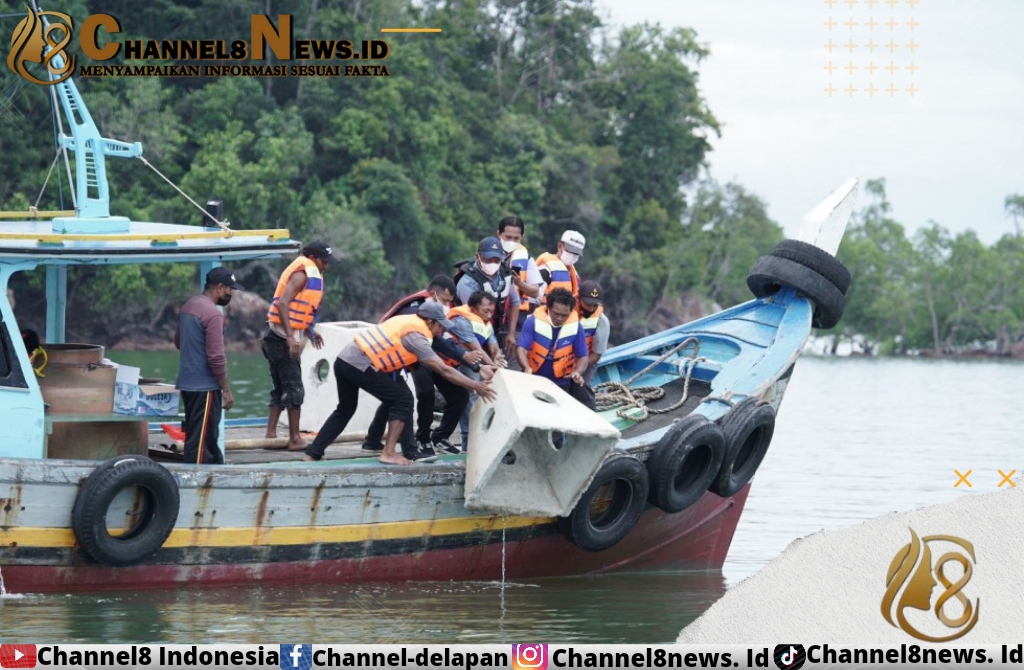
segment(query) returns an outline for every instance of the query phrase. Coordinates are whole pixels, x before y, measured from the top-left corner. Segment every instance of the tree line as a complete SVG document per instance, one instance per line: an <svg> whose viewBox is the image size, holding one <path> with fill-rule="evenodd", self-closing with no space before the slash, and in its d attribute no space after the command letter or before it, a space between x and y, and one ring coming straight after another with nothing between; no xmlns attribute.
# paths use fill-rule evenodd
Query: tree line
<svg viewBox="0 0 1024 670"><path fill-rule="evenodd" d="M89 77L75 80L103 136L144 143L146 158L197 200L222 199L226 217L236 229L284 227L299 241L322 237L339 249L343 263L328 274L323 320L375 319L389 304L475 252L477 240L493 232L500 218L514 214L526 221L526 244L534 255L553 249L563 230L576 228L588 238L580 274L603 283L615 342L625 341L714 309L749 299L744 279L753 262L782 238L782 228L768 217L765 202L737 183L719 184L707 178L712 138L722 129L698 88L700 63L710 53L693 30L646 24L614 28L602 24L593 0L402 0L174 1L74 0L61 6L80 25L88 14L107 13L120 19L119 40L248 39L252 14L291 14L294 40L380 39L383 26L441 27L441 34L388 35L390 77L231 77L209 78ZM993 329L1012 341L1020 329L971 302L947 311L946 268L954 238L936 233L929 275L897 223L889 221L884 198L862 213L839 254L855 274L842 334L862 333L872 347L898 341L905 350L936 329L942 345L955 347ZM141 327L159 336L172 327L174 310L195 288L195 268L164 266L74 267L69 285L69 339L128 344ZM53 160L53 124L47 92L11 74L5 79L8 124L18 132L1 132L0 195L6 210L33 206ZM136 220L200 223L201 215L156 175L131 159L108 159L113 212ZM268 299L285 262L253 261L237 270L244 284ZM19 308L38 324L42 317L42 272L15 279ZM69 206L67 181L56 170L37 205L43 210ZM1 0L4 30L12 31L25 7ZM883 242L908 257L876 256ZM928 288L916 292L905 274L912 271ZM79 65L96 65L71 45ZM1011 303L1007 285L1005 312L1024 313ZM272 58L253 65L291 65ZM925 328L912 318L924 310Z"/></svg>

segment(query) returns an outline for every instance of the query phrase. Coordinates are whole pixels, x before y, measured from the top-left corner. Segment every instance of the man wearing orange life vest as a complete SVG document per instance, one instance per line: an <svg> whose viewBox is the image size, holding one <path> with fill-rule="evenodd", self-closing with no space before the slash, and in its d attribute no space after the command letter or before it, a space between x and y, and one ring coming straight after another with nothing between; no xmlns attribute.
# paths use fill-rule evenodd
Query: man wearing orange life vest
<svg viewBox="0 0 1024 670"><path fill-rule="evenodd" d="M323 273L328 265L339 263L330 246L319 239L304 246L301 255L292 262L280 276L268 314L268 328L261 342L261 350L268 361L273 385L269 406L266 438L277 437L277 427L282 411L287 410L289 426L289 451L301 451L308 445L300 436L299 428L301 408L304 398L304 393L299 356L308 340L318 349L323 346L323 339L313 331L323 294Z"/></svg>
<svg viewBox="0 0 1024 670"><path fill-rule="evenodd" d="M365 390L388 408L389 420L387 438L379 460L383 463L405 465L414 463L395 449L406 422L412 420L413 396L406 383L395 380L390 374L417 363L450 382L476 392L482 398L489 401L495 399L495 393L487 383L470 379L444 363L431 348L432 339L453 326L441 304L431 301L422 303L415 315L395 316L380 324L359 332L352 341L342 349L334 363L333 369L337 385L338 405L322 426L315 439L305 450L307 462L322 460L326 449L345 428L357 409L359 390Z"/></svg>
<svg viewBox="0 0 1024 670"><path fill-rule="evenodd" d="M506 368L507 364L496 339L492 322L496 305L495 297L478 290L471 295L466 305L450 309L447 315L454 325L448 336L456 335L460 329L469 331L469 337L465 338L456 337L467 350L478 351L484 354L483 363L488 366ZM461 452L466 452L468 444L469 414L475 402L475 397L470 397L463 410L459 424L461 435ZM440 439L440 447L450 453L458 453L460 449L456 448L445 439ZM480 377L480 373L460 366L461 371L467 376L475 379ZM437 452L439 440L435 439L434 448ZM444 438L451 435L452 429Z"/></svg>
<svg viewBox="0 0 1024 670"><path fill-rule="evenodd" d="M588 351L584 332L575 309L575 299L565 288L555 288L546 294L546 306L538 308L526 321L518 342L517 355L524 371L549 378L579 401L594 410L592 395L580 392L584 384L583 375L588 365Z"/></svg>
<svg viewBox="0 0 1024 670"><path fill-rule="evenodd" d="M579 299L579 287L580 279L574 267L581 257L585 246L585 237L577 231L568 230L563 233L555 254L549 253L544 253L537 258L536 263L545 284L545 293L560 288L567 290L578 303Z"/></svg>
<svg viewBox="0 0 1024 670"><path fill-rule="evenodd" d="M505 255L505 261L509 266L513 283L520 296L520 314L517 324L518 328L509 332L504 342L499 343L509 355L511 364L514 361L518 335L526 318L538 304L544 282L534 259L530 257L528 249L521 243L526 229L523 222L518 216L508 216L499 221L497 233Z"/></svg>

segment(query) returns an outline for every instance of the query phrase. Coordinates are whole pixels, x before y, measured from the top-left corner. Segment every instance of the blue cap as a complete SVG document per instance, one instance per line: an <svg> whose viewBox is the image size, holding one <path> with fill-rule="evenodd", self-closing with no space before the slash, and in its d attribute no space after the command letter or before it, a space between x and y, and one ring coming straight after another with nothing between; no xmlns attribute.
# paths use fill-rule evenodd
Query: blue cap
<svg viewBox="0 0 1024 670"><path fill-rule="evenodd" d="M497 237L490 236L485 238L479 243L478 252L482 259L487 260L500 260L504 258L505 254L500 241Z"/></svg>

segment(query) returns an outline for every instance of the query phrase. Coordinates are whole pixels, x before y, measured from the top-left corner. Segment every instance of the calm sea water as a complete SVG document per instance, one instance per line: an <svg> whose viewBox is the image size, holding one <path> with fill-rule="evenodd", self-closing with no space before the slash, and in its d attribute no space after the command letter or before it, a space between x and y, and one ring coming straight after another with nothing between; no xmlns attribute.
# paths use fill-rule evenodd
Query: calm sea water
<svg viewBox="0 0 1024 670"><path fill-rule="evenodd" d="M54 596L10 596L0 599L0 623L5 641L213 643L275 643L287 639L323 643L567 641L580 642L669 642L731 586L757 572L792 541L823 529L843 528L891 511L947 502L958 496L995 491L1001 478L997 471L1017 469L1024 400L1024 365L1009 363L804 358L798 365L780 412L771 450L758 473L723 572L710 574L658 573L543 580L526 583L442 583L321 587L262 587L213 590L188 589L137 594ZM264 412L268 380L262 356L234 354L229 358L240 417ZM144 375L174 379L175 355L113 351L108 355L118 362L142 366ZM954 470L972 470L973 489L955 488Z"/></svg>

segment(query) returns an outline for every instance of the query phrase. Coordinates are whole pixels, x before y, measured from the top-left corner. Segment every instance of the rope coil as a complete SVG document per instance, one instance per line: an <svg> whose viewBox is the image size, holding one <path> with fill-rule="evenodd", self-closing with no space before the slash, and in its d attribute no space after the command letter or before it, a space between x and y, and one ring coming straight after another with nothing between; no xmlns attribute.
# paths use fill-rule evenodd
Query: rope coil
<svg viewBox="0 0 1024 670"><path fill-rule="evenodd" d="M662 414L674 411L683 405L688 398L690 380L697 363L706 361L706 357L699 357L700 342L694 337L689 337L679 344L624 382L602 382L594 387L596 404L598 411L619 408L616 412L618 416L639 423L647 419L652 414ZM665 397L665 389L657 386L630 387L632 383L657 366L690 344L695 345L692 354L683 359L680 374L685 381L681 397L677 402L666 408L649 408L646 404Z"/></svg>

